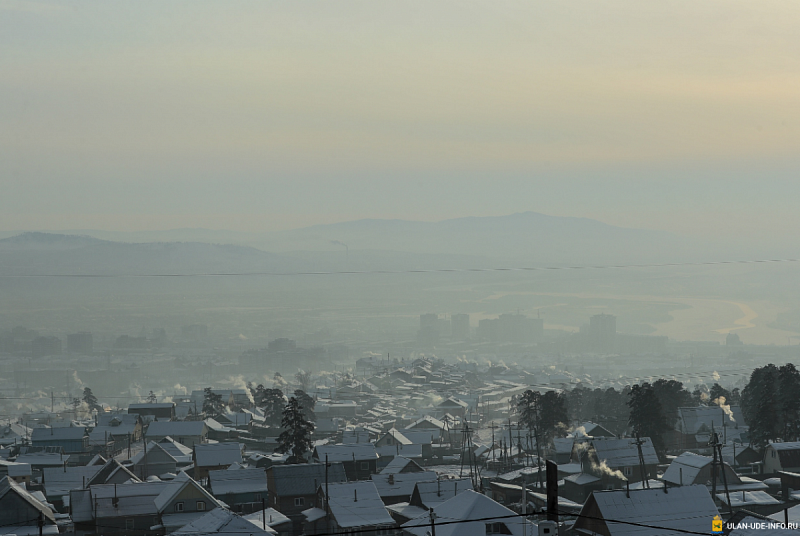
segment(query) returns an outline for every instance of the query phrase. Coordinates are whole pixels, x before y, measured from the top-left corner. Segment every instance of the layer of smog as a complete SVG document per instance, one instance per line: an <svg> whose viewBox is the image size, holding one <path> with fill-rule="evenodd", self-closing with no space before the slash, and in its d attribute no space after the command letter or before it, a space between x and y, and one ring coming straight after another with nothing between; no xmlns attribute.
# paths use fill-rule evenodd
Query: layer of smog
<svg viewBox="0 0 800 536"><path fill-rule="evenodd" d="M124 3L0 0L0 536L234 536L607 536L705 534L744 536L800 533L800 265L797 251L800 64L797 6L768 0L757 3L525 2L218 2Z"/></svg>

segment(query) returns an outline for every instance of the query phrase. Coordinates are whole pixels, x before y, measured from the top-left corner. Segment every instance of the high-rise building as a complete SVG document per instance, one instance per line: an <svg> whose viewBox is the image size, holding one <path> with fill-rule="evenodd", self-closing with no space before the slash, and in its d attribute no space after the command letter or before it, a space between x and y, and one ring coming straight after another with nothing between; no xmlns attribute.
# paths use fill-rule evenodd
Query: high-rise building
<svg viewBox="0 0 800 536"><path fill-rule="evenodd" d="M91 333L87 332L81 332L73 334L67 334L67 351L70 353L88 355L93 352L93 337Z"/></svg>
<svg viewBox="0 0 800 536"><path fill-rule="evenodd" d="M420 328L418 332L418 342L423 345L432 345L438 343L441 332L441 324L438 313L429 313L420 315Z"/></svg>
<svg viewBox="0 0 800 536"><path fill-rule="evenodd" d="M608 314L602 313L601 314L593 315L590 320L588 335L592 349L599 352L613 352L615 347L616 331L616 316Z"/></svg>
<svg viewBox="0 0 800 536"><path fill-rule="evenodd" d="M451 335L453 340L465 340L469 339L470 333L470 318L468 314L453 314L451 317Z"/></svg>
<svg viewBox="0 0 800 536"><path fill-rule="evenodd" d="M41 336L34 338L31 344L32 357L41 357L53 355L60 355L62 351L62 342L58 337L52 336Z"/></svg>

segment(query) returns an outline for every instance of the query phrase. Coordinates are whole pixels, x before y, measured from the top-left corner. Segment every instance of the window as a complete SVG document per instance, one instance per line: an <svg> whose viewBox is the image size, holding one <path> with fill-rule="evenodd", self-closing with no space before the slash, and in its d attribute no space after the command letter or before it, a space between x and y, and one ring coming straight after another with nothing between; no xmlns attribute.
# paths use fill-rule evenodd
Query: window
<svg viewBox="0 0 800 536"><path fill-rule="evenodd" d="M771 451L771 455L774 459L776 457L776 453L773 449L773 451Z"/></svg>
<svg viewBox="0 0 800 536"><path fill-rule="evenodd" d="M388 526L384 526L380 527L379 525L376 530L376 536L391 536L394 534L394 530L392 527Z"/></svg>
<svg viewBox="0 0 800 536"><path fill-rule="evenodd" d="M625 467L624 466L623 471L624 476L631 476L633 473L632 467Z"/></svg>
<svg viewBox="0 0 800 536"><path fill-rule="evenodd" d="M133 530L134 528L134 521L136 520L132 519L129 518L125 520L125 529L128 530Z"/></svg>
<svg viewBox="0 0 800 536"><path fill-rule="evenodd" d="M361 470L369 470L369 462L361 462L360 465Z"/></svg>
<svg viewBox="0 0 800 536"><path fill-rule="evenodd" d="M260 493L255 495L255 499L256 501L260 501L262 500L262 496Z"/></svg>
<svg viewBox="0 0 800 536"><path fill-rule="evenodd" d="M302 497L298 497L294 499L294 505L298 507L304 505L304 498Z"/></svg>
<svg viewBox="0 0 800 536"><path fill-rule="evenodd" d="M502 534L502 528L504 528L503 524L501 523L487 523L486 526L486 534Z"/></svg>
<svg viewBox="0 0 800 536"><path fill-rule="evenodd" d="M196 510L199 511L205 511L206 509L206 505L205 501L197 501L196 506Z"/></svg>
<svg viewBox="0 0 800 536"><path fill-rule="evenodd" d="M274 499L274 504L277 505L278 503L278 499L276 495L273 499Z"/></svg>
<svg viewBox="0 0 800 536"><path fill-rule="evenodd" d="M182 502L178 502L176 503L175 504L175 512L183 512L184 510L184 503Z"/></svg>

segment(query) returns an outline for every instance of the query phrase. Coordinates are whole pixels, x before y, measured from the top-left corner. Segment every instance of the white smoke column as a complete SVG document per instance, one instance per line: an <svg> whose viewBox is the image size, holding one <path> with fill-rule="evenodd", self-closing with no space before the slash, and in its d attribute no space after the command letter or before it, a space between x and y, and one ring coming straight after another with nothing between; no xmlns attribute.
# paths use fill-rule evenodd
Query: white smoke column
<svg viewBox="0 0 800 536"><path fill-rule="evenodd" d="M587 434L584 426L575 427L572 431L573 436L577 438L579 437L583 437L587 436Z"/></svg>
<svg viewBox="0 0 800 536"><path fill-rule="evenodd" d="M228 378L228 382L232 383L235 388L243 389L247 395L248 398L251 404L255 404L255 402L251 392L246 383L242 374L237 376L232 376Z"/></svg>
<svg viewBox="0 0 800 536"><path fill-rule="evenodd" d="M596 471L611 476L616 477L624 481L627 481L627 478L618 470L611 470L607 465L604 459L599 465L592 462L592 468Z"/></svg>
<svg viewBox="0 0 800 536"><path fill-rule="evenodd" d="M586 457L591 469L595 472L618 478L627 482L627 478L618 470L613 470L609 468L605 460L598 464L590 457ZM588 451L590 446L588 442L575 442L574 449L578 462L580 463L584 456Z"/></svg>
<svg viewBox="0 0 800 536"><path fill-rule="evenodd" d="M724 396L720 396L712 401L712 403L718 405L723 411L730 419L731 421L736 422L731 409L730 410L730 405L726 405L726 399Z"/></svg>
<svg viewBox="0 0 800 536"><path fill-rule="evenodd" d="M718 372L716 371L714 371L712 375L713 380L718 382L720 380L720 376Z"/></svg>
<svg viewBox="0 0 800 536"><path fill-rule="evenodd" d="M181 383L176 383L173 388L176 394L184 395L188 394L188 392L187 388L181 385L179 384Z"/></svg>
<svg viewBox="0 0 800 536"><path fill-rule="evenodd" d="M77 371L73 371L72 378L75 383L78 387L84 387L84 385L82 381L78 376Z"/></svg>

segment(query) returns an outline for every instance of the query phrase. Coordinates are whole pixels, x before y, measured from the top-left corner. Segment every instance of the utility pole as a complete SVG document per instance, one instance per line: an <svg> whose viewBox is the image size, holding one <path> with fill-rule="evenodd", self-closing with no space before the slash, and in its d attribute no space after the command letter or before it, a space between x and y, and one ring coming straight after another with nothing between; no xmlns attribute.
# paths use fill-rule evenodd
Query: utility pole
<svg viewBox="0 0 800 536"><path fill-rule="evenodd" d="M429 512L430 517L431 535L432 536L436 536L435 531L435 518L436 516L432 508Z"/></svg>
<svg viewBox="0 0 800 536"><path fill-rule="evenodd" d="M713 454L712 469L712 498L716 503L717 497L716 498L717 479L717 460L716 437L716 433L712 433L712 450ZM713 424L712 427L713 430Z"/></svg>
<svg viewBox="0 0 800 536"><path fill-rule="evenodd" d="M635 444L637 445L639 459L640 469L641 473L644 480L645 488L650 490L649 481L649 476L646 472L646 465L644 461L642 446L645 442L640 437L637 432Z"/></svg>
<svg viewBox="0 0 800 536"><path fill-rule="evenodd" d="M330 467L330 463L328 461L328 454L326 454L325 459L325 503L326 525L326 530L330 529L329 528L329 505L328 476L328 468Z"/></svg>
<svg viewBox="0 0 800 536"><path fill-rule="evenodd" d="M716 433L714 433L715 445L714 444L715 452L715 459L716 457L717 449L719 452L719 460L723 479L723 483L725 490L726 498L728 503L730 515L733 516L733 510L731 500L727 483L727 479L725 471L724 460L722 454L722 444L718 442L718 437Z"/></svg>

